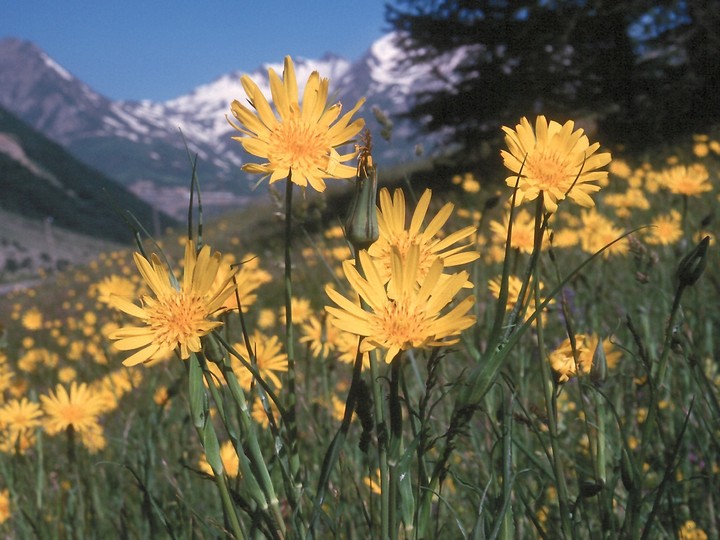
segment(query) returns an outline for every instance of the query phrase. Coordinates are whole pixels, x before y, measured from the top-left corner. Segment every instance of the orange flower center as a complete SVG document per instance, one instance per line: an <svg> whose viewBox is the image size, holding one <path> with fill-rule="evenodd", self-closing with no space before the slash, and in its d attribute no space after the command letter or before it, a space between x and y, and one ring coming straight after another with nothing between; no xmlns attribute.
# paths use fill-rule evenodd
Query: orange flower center
<svg viewBox="0 0 720 540"><path fill-rule="evenodd" d="M321 131L316 124L309 123L302 121L299 117L295 117L278 124L271 134L268 143L268 157L270 162L282 168L308 169L313 168L327 169L327 157L330 150L330 146L327 140L327 130Z"/></svg>
<svg viewBox="0 0 720 540"><path fill-rule="evenodd" d="M154 330L155 340L159 345L173 347L180 343L186 342L188 338L199 335L204 333L207 326L207 306L204 298L196 294L189 294L185 292L177 291L176 293L158 299L157 303L147 309L151 326Z"/></svg>
<svg viewBox="0 0 720 540"><path fill-rule="evenodd" d="M429 338L426 326L426 317L425 310L420 307L413 305L404 298L397 301L388 300L381 312L377 313L374 322L373 335L378 336L382 342L396 345L404 349L419 346Z"/></svg>
<svg viewBox="0 0 720 540"><path fill-rule="evenodd" d="M547 190L553 188L557 188L564 191L569 187L568 180L569 173L566 161L558 153L545 150L537 151L538 150L529 152L525 164L523 174L541 190Z"/></svg>

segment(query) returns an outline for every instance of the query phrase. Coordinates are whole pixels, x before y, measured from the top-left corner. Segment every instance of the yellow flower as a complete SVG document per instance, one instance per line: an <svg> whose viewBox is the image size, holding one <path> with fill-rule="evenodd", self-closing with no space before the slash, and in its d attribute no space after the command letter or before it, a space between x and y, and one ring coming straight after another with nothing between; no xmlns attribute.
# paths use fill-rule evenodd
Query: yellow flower
<svg viewBox="0 0 720 540"><path fill-rule="evenodd" d="M1 524L8 520L11 516L9 490L5 489L0 492L0 524Z"/></svg>
<svg viewBox="0 0 720 540"><path fill-rule="evenodd" d="M580 238L581 248L585 252L593 254L617 239L623 234L622 230L615 227L612 221L596 211L594 208L588 211L583 211L581 218L582 226L578 232ZM612 254L623 254L627 253L629 246L627 240L624 239L612 245L612 246L603 252L603 257L607 258Z"/></svg>
<svg viewBox="0 0 720 540"><path fill-rule="evenodd" d="M153 395L153 400L158 406L162 407L166 405L170 399L170 395L167 386L158 386L155 391Z"/></svg>
<svg viewBox="0 0 720 540"><path fill-rule="evenodd" d="M136 264L146 283L155 294L154 298L148 295L142 297L142 307L120 296L112 296L112 305L125 312L144 321L145 326L125 326L111 333L109 338L117 341L114 346L122 351L140 349L123 362L127 367L166 356L178 347L182 359L187 359L191 352L201 351L201 338L223 323L212 319L222 310L224 302L232 292L231 275L223 284L215 285L214 281L221 264L220 253L211 254L210 247L206 245L197 254L193 242L188 242L185 248L184 271L182 283L176 287L169 271L155 254L149 262L138 253L134 254Z"/></svg>
<svg viewBox="0 0 720 540"><path fill-rule="evenodd" d="M679 241L683 233L681 219L681 214L676 210L671 210L669 214L657 216L652 222L652 227L646 230L646 243L653 245L671 245Z"/></svg>
<svg viewBox="0 0 720 540"><path fill-rule="evenodd" d="M378 348L385 349L385 362L390 363L399 351L414 348L437 347L457 343L460 332L474 325L475 317L467 314L474 302L473 296L466 297L450 311L441 316L441 310L451 303L467 280L468 272L443 276L443 261L437 257L425 276L417 285L420 262L420 247L414 244L408 251L404 260L395 249L392 260L392 282L396 285L389 291L377 265L365 250L359 253L359 258L366 277L362 277L350 260L343 263L344 272L351 286L368 305L369 311L364 311L360 305L351 301L330 287L326 287L326 294L340 307L326 306L334 325L340 329L365 338L361 345L361 351L365 352Z"/></svg>
<svg viewBox="0 0 720 540"><path fill-rule="evenodd" d="M376 470L374 475L369 475L363 478L364 484L369 487L372 493L376 495L380 495L382 491L381 490L380 473L379 469Z"/></svg>
<svg viewBox="0 0 720 540"><path fill-rule="evenodd" d="M307 344L315 358L320 358L325 359L335 347L339 331L330 323L327 317L322 321L313 315L301 326L302 336L299 341Z"/></svg>
<svg viewBox="0 0 720 540"><path fill-rule="evenodd" d="M626 179L630 178L632 174L632 170L626 161L622 159L614 159L610 164L609 168L609 172L614 175L620 178Z"/></svg>
<svg viewBox="0 0 720 540"><path fill-rule="evenodd" d="M275 372L286 372L288 368L287 354L281 352L282 344L277 336L266 337L257 330L250 338L250 345L255 358L256 366L262 378L274 385L275 388L282 388L282 383ZM236 357L232 356L231 365L236 374L241 385L246 390L250 390L253 379L253 375ZM233 348L248 362L252 362L252 355L248 350L244 343L234 343Z"/></svg>
<svg viewBox="0 0 720 540"><path fill-rule="evenodd" d="M293 324L302 324L310 317L313 311L309 299L305 298L292 297L291 302L292 308L292 320ZM279 318L284 326L286 323L286 307L282 306L279 311Z"/></svg>
<svg viewBox="0 0 720 540"><path fill-rule="evenodd" d="M254 400L251 413L252 418L264 429L268 428L270 424L268 414L272 415L274 420L278 417L279 413L278 409L272 401L268 400L269 404L269 411L265 410L261 401L260 398Z"/></svg>
<svg viewBox="0 0 720 540"><path fill-rule="evenodd" d="M712 186L709 181L709 174L707 168L701 164L696 164L689 167L681 165L676 166L664 171L659 179L662 186L668 189L673 193L688 196L699 196L703 193L708 192L712 190Z"/></svg>
<svg viewBox="0 0 720 540"><path fill-rule="evenodd" d="M38 404L30 401L26 398L15 399L8 402L0 408L0 443L0 451L4 451L10 453L14 453L17 444L22 452L31 446L34 442L34 429L41 425L41 420L42 412Z"/></svg>
<svg viewBox="0 0 720 540"><path fill-rule="evenodd" d="M426 226L424 230L421 230L428 210L432 193L429 189L424 192L419 201L413 214L408 228L406 230L406 207L404 194L401 189L396 189L392 197L386 187L379 194L380 203L378 211L379 239L368 249L368 254L379 263L378 269L384 284L391 280L393 253L397 253L402 262L406 259L410 250L414 246L418 247L418 268L417 280L423 280L436 259L440 258L445 268L470 263L480 256L476 251L465 251L471 244L450 247L476 233L476 227L468 226L443 238L437 236L451 215L454 207L452 203L445 204Z"/></svg>
<svg viewBox="0 0 720 540"><path fill-rule="evenodd" d="M96 393L91 390L85 383L79 384L72 382L69 393L63 385L57 385L55 392L51 391L49 395L41 395L40 398L46 417L44 421L44 427L48 434L53 435L72 427L78 433L88 432L98 427L98 417L102 405Z"/></svg>
<svg viewBox="0 0 720 540"><path fill-rule="evenodd" d="M511 248L516 249L523 253L531 254L534 246L535 228L535 217L526 210L523 209L514 214L511 242ZM509 223L509 213L507 213L504 218L502 223L493 219L489 225L490 229L493 234L493 238L496 244L505 245L507 238L507 231ZM545 233L541 244L541 248L546 248L549 244L549 236Z"/></svg>
<svg viewBox="0 0 720 540"><path fill-rule="evenodd" d="M508 314L513 310L519 298L522 287L522 280L518 277L514 275L508 275L508 292L506 310ZM527 308L523 321L529 316L533 314L535 302L532 296L533 286L531 282L527 288L523 305ZM502 276L498 276L488 282L488 288L495 299L498 299L501 287ZM544 284L540 281L539 286L540 291L544 291ZM542 313L544 323L546 313ZM551 300L549 305L554 304L554 300ZM544 302L544 297L540 299Z"/></svg>
<svg viewBox="0 0 720 540"><path fill-rule="evenodd" d="M514 130L507 127L502 128L506 135L505 140L509 151L501 151L505 166L516 174L506 179L507 186L513 187L518 183L517 198L518 205L526 200L534 200L542 191L546 209L550 212L556 212L558 203L567 196L581 206L592 207L594 203L589 194L598 191L601 187L591 182L601 182L607 179L608 173L599 169L611 162L611 153L595 153L599 148L599 143L590 144L582 129L574 130L574 121L569 121L562 125L554 121L547 122L545 116L537 116L535 130L524 116Z"/></svg>
<svg viewBox="0 0 720 540"><path fill-rule="evenodd" d="M356 359L358 344L358 336L354 334L336 329L337 334L336 339L337 359L344 363L353 365ZM369 356L368 352L363 352L362 369L367 369L370 367ZM331 318L329 322L333 322Z"/></svg>
<svg viewBox="0 0 720 540"><path fill-rule="evenodd" d="M327 107L329 80L320 77L317 71L312 72L305 86L302 107L299 102L298 86L292 60L288 55L285 59L282 81L272 68L268 70L271 93L277 116L255 82L245 75L240 79L252 109L235 100L231 106L232 113L240 124L229 123L244 135L233 138L241 143L248 153L268 160L262 164L253 163L244 165L243 169L251 173L270 175L270 183L289 177L293 183L304 187L308 185L321 192L325 190L324 178L350 178L355 176L356 168L342 164L354 158L356 153L339 155L336 148L349 142L364 126L364 119L350 120L363 103L364 99L359 100L353 109L338 119L342 109L341 103Z"/></svg>
<svg viewBox="0 0 720 540"><path fill-rule="evenodd" d="M136 286L130 279L115 275L107 276L97 284L96 288L99 301L105 304L110 304L112 296L121 296L129 299L135 296L136 292Z"/></svg>
<svg viewBox="0 0 720 540"><path fill-rule="evenodd" d="M9 365L1 361L0 362L0 398L2 398L4 391L10 389L13 385L14 373ZM2 357L1 353L0 357Z"/></svg>
<svg viewBox="0 0 720 540"><path fill-rule="evenodd" d="M691 520L687 520L682 526L679 532L679 536L680 540L707 540L708 536L702 528L698 527L696 523Z"/></svg>
<svg viewBox="0 0 720 540"><path fill-rule="evenodd" d="M578 375L578 373L589 374L591 370L599 342L599 337L595 335L576 334L575 339L575 357L569 338L565 339L549 356L549 361L559 383L567 382L570 378ZM603 350L608 368L613 369L618 363L621 353L615 350L610 340L606 338L602 343Z"/></svg>
<svg viewBox="0 0 720 540"><path fill-rule="evenodd" d="M225 441L220 447L220 456L223 467L228 476L233 478L239 475L239 457L231 441ZM205 455L203 453L198 464L200 469L207 474L214 477L213 471Z"/></svg>
<svg viewBox="0 0 720 540"><path fill-rule="evenodd" d="M260 310L258 317L257 325L261 328L266 330L275 326L276 324L276 318L275 311L269 308L265 308Z"/></svg>
<svg viewBox="0 0 720 540"><path fill-rule="evenodd" d="M25 328L32 331L41 329L43 325L43 315L38 309L33 307L26 312L22 317L22 323Z"/></svg>
<svg viewBox="0 0 720 540"><path fill-rule="evenodd" d="M247 254L241 263L236 265L237 271L231 267L235 262L233 255L227 255L223 256L222 263L216 276L214 286L221 287L235 274L235 279L234 281L237 285L237 291L233 290L224 303L224 307L229 310L238 310L237 299L238 295L244 313L247 312L249 307L256 301L257 297L256 290L263 284L271 281L271 275L259 267L259 259L253 254Z"/></svg>

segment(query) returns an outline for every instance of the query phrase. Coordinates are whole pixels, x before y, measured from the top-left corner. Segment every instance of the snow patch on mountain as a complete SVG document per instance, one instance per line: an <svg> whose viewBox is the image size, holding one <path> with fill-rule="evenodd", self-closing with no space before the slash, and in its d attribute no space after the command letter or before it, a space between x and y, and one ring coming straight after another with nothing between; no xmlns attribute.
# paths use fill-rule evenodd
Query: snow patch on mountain
<svg viewBox="0 0 720 540"><path fill-rule="evenodd" d="M48 67L54 71L62 78L68 81L72 81L74 77L65 69L45 53L43 51L40 56L44 63Z"/></svg>

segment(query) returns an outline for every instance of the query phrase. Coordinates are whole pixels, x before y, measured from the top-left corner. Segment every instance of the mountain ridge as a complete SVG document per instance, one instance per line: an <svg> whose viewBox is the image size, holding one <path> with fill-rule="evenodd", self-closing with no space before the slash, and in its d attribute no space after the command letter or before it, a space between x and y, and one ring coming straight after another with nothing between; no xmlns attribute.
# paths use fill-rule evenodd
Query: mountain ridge
<svg viewBox="0 0 720 540"><path fill-rule="evenodd" d="M160 193L174 192L177 188L187 189L192 169L191 161L195 154L198 159L198 175L205 192L227 193L227 204L241 204L252 196L251 187L258 179L246 176L240 169L246 158L240 145L230 138L235 132L226 120L232 100L246 98L239 78L246 72L234 70L175 98L163 102L145 101L113 101L99 94L75 77L34 44L13 38L0 40L0 104L63 146L80 159L135 191L161 207ZM331 80L330 99L340 99L347 109L363 96L368 99L361 112L374 133L381 131L371 112L375 106L392 119L394 125L393 140L389 143L375 136L375 162L389 164L414 160L414 148L419 142L432 149L438 138L428 137L419 138L417 125L401 118L410 103L409 91L426 82L430 70L416 69L398 78L388 73L400 52L394 45L394 34L389 34L374 43L362 57L352 62L329 52L319 59L294 58L297 79L302 86L313 69ZM282 73L282 63L265 62L248 74L269 97L268 67ZM158 189L147 191L148 184Z"/></svg>

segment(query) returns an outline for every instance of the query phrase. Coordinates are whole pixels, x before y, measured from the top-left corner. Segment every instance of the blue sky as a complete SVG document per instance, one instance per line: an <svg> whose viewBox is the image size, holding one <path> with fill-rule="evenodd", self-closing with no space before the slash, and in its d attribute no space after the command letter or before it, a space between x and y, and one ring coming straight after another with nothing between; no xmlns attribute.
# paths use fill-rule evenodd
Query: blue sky
<svg viewBox="0 0 720 540"><path fill-rule="evenodd" d="M359 58L371 44L388 30L384 17L384 0L349 1L345 0L314 1L310 0L198 0L194 1L150 0L101 1L97 0L0 0L0 38L12 36L34 42L62 66L100 93L112 99L149 99L160 101L176 97L233 70L251 71L264 62L281 62L286 53L294 57L319 58L328 51L352 60Z"/></svg>

